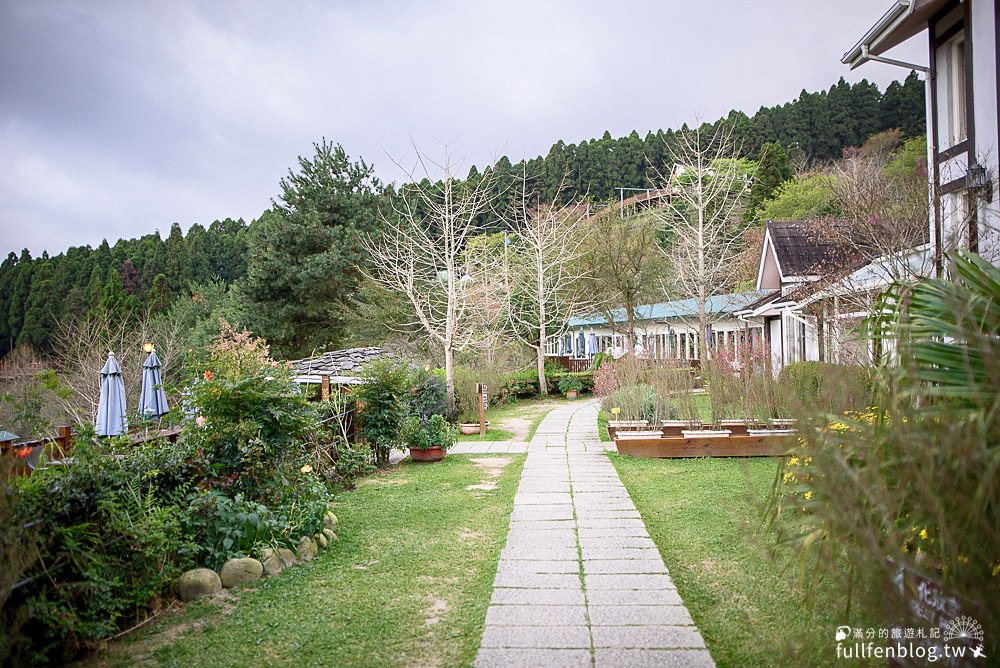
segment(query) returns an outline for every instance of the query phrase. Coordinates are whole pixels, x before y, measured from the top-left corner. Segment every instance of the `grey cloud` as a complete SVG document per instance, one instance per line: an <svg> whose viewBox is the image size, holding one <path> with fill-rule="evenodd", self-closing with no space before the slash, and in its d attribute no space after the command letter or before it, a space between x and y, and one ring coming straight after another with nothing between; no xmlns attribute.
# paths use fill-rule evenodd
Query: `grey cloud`
<svg viewBox="0 0 1000 668"><path fill-rule="evenodd" d="M221 1L151 3L38 0L0 2L0 250L60 251L70 244L96 244L104 237L132 236L229 216L252 219L267 207L281 176L323 136L343 144L352 156L366 158L387 181L401 176L386 154L408 160L411 133L423 146L458 138L457 152L479 166L503 152L514 160L546 153L552 143L677 126L698 115L711 120L735 107L751 114L760 106L787 102L804 89L824 89L843 76L853 82L865 76L883 86L907 72L874 64L851 74L839 62L840 55L878 18L887 2L636 2L465 2L441 0L419 3L280 3ZM923 46L916 39L898 55L918 62L925 59Z"/></svg>

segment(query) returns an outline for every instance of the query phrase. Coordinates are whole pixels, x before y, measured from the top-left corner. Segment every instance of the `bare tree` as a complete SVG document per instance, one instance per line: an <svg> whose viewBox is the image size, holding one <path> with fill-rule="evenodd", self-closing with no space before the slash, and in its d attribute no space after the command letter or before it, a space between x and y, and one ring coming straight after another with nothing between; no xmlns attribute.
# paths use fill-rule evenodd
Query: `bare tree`
<svg viewBox="0 0 1000 668"><path fill-rule="evenodd" d="M674 292L686 298L694 297L696 309L691 318L698 323L698 344L700 360L707 360L707 343L704 335L712 321L705 304L714 295L730 291L734 283L734 268L743 249L742 235L747 226L740 222L754 173L748 162L739 159L739 151L733 140L731 128L723 124L710 133L703 127L678 134L668 149L670 157L675 166L667 184L671 192L670 197L653 212L665 236L666 254L671 266L669 282Z"/></svg>
<svg viewBox="0 0 1000 668"><path fill-rule="evenodd" d="M910 167L899 161L894 162L901 137L898 129L873 135L862 148L845 150L844 158L831 167L831 184L836 208L843 212L846 225L819 221L816 226L819 233L842 245L864 262L880 261L893 280L913 278L914 266L902 260L915 248L928 240L927 169L923 159Z"/></svg>
<svg viewBox="0 0 1000 668"><path fill-rule="evenodd" d="M480 180L458 180L446 145L444 160L438 164L416 148L417 162L425 178L417 180L414 169L408 172L410 183L403 186L389 209L379 212L385 229L382 235L365 237L363 243L372 259L373 269L368 275L381 285L405 295L413 309L415 322L444 353L448 404L451 411L455 408L454 377L454 354L470 347L499 315L494 301L488 298L491 290L483 284L495 273L476 265L464 251L469 240L481 232L480 219L492 209L497 196L492 169ZM441 172L441 180L436 183L431 181L430 166Z"/></svg>
<svg viewBox="0 0 1000 668"><path fill-rule="evenodd" d="M545 348L548 340L565 332L570 315L593 309L593 301L580 283L589 277L580 270L578 260L585 254L587 206L578 203L559 207L554 197L549 203L531 205L527 184L527 178L523 178L518 207L515 216L516 225L513 237L505 240L503 251L503 285L508 323L513 331L535 354L540 394L545 395L548 391L545 375Z"/></svg>
<svg viewBox="0 0 1000 668"><path fill-rule="evenodd" d="M100 372L110 352L114 352L122 368L129 410L136 408L141 389L142 367L145 356L142 344L152 342L160 359L162 374L166 382L182 361L182 343L185 332L168 319L150 319L148 312L138 317L118 317L99 313L61 321L57 324L58 332L55 354L56 373L60 386L70 391L55 395L63 410L79 423L93 421L96 416L100 393Z"/></svg>
<svg viewBox="0 0 1000 668"><path fill-rule="evenodd" d="M639 305L663 296L661 279L666 270L663 253L658 242L656 225L649 213L643 212L622 217L617 207L608 207L591 217L586 227L586 246L579 263L588 279L579 286L588 293L587 297L604 316L610 328L625 335L626 351L633 353L636 333L636 310ZM623 324L617 323L614 310L623 309L625 317Z"/></svg>

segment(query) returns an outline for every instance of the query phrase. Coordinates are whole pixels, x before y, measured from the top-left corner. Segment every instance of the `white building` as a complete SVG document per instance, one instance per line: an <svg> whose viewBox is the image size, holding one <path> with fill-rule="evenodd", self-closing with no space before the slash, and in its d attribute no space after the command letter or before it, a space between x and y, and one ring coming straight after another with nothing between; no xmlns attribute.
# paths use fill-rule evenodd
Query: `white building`
<svg viewBox="0 0 1000 668"><path fill-rule="evenodd" d="M994 0L897 0L883 16L841 60L853 68L872 61L921 70L925 74L927 85L927 123L930 194L930 247L936 271L941 274L944 250L962 247L975 251L1000 265L1000 221L997 180L1000 169L1000 143L998 139L998 107L1000 103L1000 75L997 26L1000 21L1000 3ZM899 62L884 55L894 46L921 35L927 40L929 65L925 66Z"/></svg>
<svg viewBox="0 0 1000 668"><path fill-rule="evenodd" d="M736 313L765 294L760 291L713 296L706 303L706 310L712 323L704 334L699 330L696 299L687 299L640 306L635 309L635 333L634 350L638 356L652 359L699 360L698 339L705 334L709 337L707 344L709 350L725 349L737 355L748 346L761 346L763 333L760 321L737 318ZM600 314L571 318L567 332L561 336L551 338L546 349L547 356L563 359L567 366L573 366L572 361L588 361L599 352L607 352L618 358L627 351L626 315L624 309L615 309L610 313L613 324L609 324L607 316Z"/></svg>

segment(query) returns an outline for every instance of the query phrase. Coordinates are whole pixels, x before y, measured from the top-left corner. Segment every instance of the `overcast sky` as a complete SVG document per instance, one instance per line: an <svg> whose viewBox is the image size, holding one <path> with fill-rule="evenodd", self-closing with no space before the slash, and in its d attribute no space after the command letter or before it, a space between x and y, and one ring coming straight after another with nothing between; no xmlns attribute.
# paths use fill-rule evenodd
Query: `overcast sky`
<svg viewBox="0 0 1000 668"><path fill-rule="evenodd" d="M907 71L873 62L851 73L839 59L890 6L889 0L745 0L616 2L546 1L317 2L0 0L0 251L62 252L67 247L144 234L229 217L254 220L278 193L278 180L324 136L375 166L380 178L399 181L402 176L389 157L411 160L410 136L432 153L440 141L452 142L467 167L507 154L513 161L546 153L555 140L577 143L610 132L614 136L678 126L697 117L711 121L735 108L748 112L794 99L802 89L826 89L842 75L851 83L865 77L883 87ZM909 61L926 62L925 42L915 38L892 54Z"/></svg>

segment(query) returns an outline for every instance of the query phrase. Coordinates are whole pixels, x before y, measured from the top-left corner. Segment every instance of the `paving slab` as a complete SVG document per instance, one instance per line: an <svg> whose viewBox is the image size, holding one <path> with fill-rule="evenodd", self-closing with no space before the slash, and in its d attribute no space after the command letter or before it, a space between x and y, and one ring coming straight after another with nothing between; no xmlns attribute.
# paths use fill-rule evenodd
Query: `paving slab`
<svg viewBox="0 0 1000 668"><path fill-rule="evenodd" d="M587 602L591 605L684 605L676 589L656 589L654 590L591 590L587 592Z"/></svg>
<svg viewBox="0 0 1000 668"><path fill-rule="evenodd" d="M666 574L667 570L662 560L658 557L654 559L617 559L583 560L583 570L585 574Z"/></svg>
<svg viewBox="0 0 1000 668"><path fill-rule="evenodd" d="M705 643L700 633L693 626L674 626L663 625L659 626L595 626L591 628L594 647L599 648L613 647L626 649L637 648L670 649L705 649Z"/></svg>
<svg viewBox="0 0 1000 668"><path fill-rule="evenodd" d="M561 626L551 627L529 626L490 626L485 630L481 646L488 648L496 648L587 649L591 648L591 641L589 628L583 624L576 626Z"/></svg>
<svg viewBox="0 0 1000 668"><path fill-rule="evenodd" d="M587 608L590 618L590 623L595 626L603 625L610 626L625 626L636 625L640 626L661 625L694 625L690 615L684 605L600 605L588 604Z"/></svg>
<svg viewBox="0 0 1000 668"><path fill-rule="evenodd" d="M593 660L590 649L550 649L482 648L477 655L474 667L479 668L577 668L593 666Z"/></svg>
<svg viewBox="0 0 1000 668"><path fill-rule="evenodd" d="M715 665L708 650L689 650L627 649L612 649L598 648L594 654L594 666L613 666L617 668L714 668Z"/></svg>
<svg viewBox="0 0 1000 668"><path fill-rule="evenodd" d="M554 560L570 560L577 564L579 556L576 550L566 548L538 547L529 546L527 547L513 547L509 546L504 548L501 554L501 563L508 561L519 560L529 560L534 561L545 560L549 561Z"/></svg>
<svg viewBox="0 0 1000 668"><path fill-rule="evenodd" d="M506 572L515 573L519 572L544 574L546 573L569 574L574 574L579 575L579 562L568 560L521 560L513 561L499 563L498 572ZM505 571L500 569L508 569Z"/></svg>
<svg viewBox="0 0 1000 668"><path fill-rule="evenodd" d="M676 589L669 575L663 574L586 574L585 579L585 586L587 590L610 589L639 589L643 590L658 589Z"/></svg>
<svg viewBox="0 0 1000 668"><path fill-rule="evenodd" d="M582 586L577 589L534 589L512 588L494 588L490 603L501 605L576 605L583 606L586 602Z"/></svg>
<svg viewBox="0 0 1000 668"><path fill-rule="evenodd" d="M486 618L486 625L515 626L559 626L586 625L587 608L583 605L538 605L532 604L516 605L492 605L488 608Z"/></svg>
<svg viewBox="0 0 1000 668"><path fill-rule="evenodd" d="M500 571L499 567L494 582L494 587L501 587L565 589L574 589L580 586L580 579L577 573L570 574L550 573L532 573Z"/></svg>

